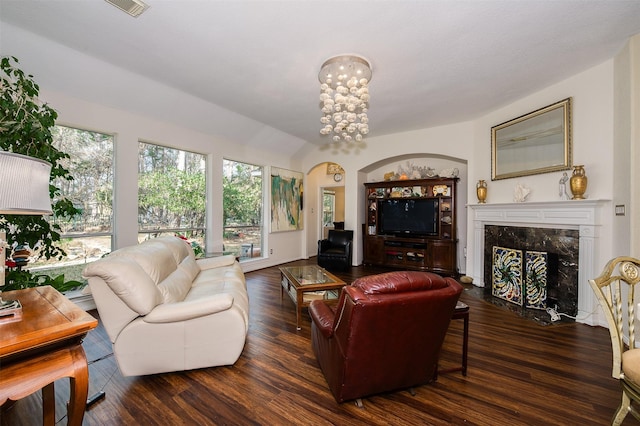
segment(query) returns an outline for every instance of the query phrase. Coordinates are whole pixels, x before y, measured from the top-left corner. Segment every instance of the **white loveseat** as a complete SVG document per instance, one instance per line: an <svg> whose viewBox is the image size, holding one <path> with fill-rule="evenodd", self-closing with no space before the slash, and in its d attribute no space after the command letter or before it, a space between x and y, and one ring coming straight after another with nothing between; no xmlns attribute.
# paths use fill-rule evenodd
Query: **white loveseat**
<svg viewBox="0 0 640 426"><path fill-rule="evenodd" d="M234 364L242 352L248 328L249 303L244 275L234 256L224 256L196 260L190 246L177 237L163 237L146 241L138 245L119 249L86 267L83 274L87 279L102 322L111 341L120 370L124 376L141 375Z"/></svg>

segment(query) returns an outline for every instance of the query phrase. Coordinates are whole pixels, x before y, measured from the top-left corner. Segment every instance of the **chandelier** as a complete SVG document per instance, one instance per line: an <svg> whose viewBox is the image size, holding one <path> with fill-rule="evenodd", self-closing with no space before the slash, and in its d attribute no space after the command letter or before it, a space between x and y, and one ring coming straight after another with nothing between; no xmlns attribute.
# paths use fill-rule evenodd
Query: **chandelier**
<svg viewBox="0 0 640 426"><path fill-rule="evenodd" d="M369 131L367 114L369 97L368 84L372 75L371 67L368 61L358 56L350 55L344 55L331 58L324 62L318 76L321 86L320 102L323 115L320 120L323 126L320 130L321 135L328 135L333 134L332 138L334 142L350 142L354 140L360 142Z"/></svg>

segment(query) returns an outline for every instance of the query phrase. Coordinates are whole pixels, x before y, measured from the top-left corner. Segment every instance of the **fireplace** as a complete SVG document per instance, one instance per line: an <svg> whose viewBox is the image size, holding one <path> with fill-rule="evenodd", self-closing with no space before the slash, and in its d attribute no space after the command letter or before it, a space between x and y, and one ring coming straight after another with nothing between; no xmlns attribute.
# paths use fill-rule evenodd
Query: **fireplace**
<svg viewBox="0 0 640 426"><path fill-rule="evenodd" d="M473 281L475 286L484 287L485 292L491 292L491 257L486 254L491 253L495 244L504 248L507 244L513 244L513 249L539 251L548 253L552 269L558 267L550 274L557 274L557 278L549 277L556 282L550 284L548 291L549 304L552 308L557 302L559 311L578 316L577 321L593 325L598 325L603 323L598 314L590 315L597 309L597 302L588 282L600 272L600 265L596 265L599 238L598 229L602 222L601 217L606 200L577 200L569 201L485 204L468 205L473 211L474 233L473 248L471 252L473 269Z"/></svg>

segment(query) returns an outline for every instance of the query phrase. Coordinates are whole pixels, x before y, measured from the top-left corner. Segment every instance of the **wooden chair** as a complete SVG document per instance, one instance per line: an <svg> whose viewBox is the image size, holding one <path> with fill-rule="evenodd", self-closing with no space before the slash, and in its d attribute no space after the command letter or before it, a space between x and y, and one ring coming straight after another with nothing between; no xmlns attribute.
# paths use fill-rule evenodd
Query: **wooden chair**
<svg viewBox="0 0 640 426"><path fill-rule="evenodd" d="M636 419L640 420L640 414L632 403L640 401L640 349L635 348L636 293L634 288L640 281L640 260L630 257L617 257L608 262L600 276L589 281L600 303L608 322L612 345L613 355L613 365L612 376L620 381L623 393L621 403L614 415L612 425L620 425L629 411ZM625 298L627 303L622 303Z"/></svg>

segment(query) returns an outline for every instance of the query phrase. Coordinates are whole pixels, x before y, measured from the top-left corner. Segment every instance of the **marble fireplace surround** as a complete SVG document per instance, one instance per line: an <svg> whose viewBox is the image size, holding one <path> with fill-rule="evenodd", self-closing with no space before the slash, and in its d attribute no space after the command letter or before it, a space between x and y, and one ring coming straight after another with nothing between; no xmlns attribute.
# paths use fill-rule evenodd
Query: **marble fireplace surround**
<svg viewBox="0 0 640 426"><path fill-rule="evenodd" d="M577 200L569 201L482 204L468 205L473 213L474 232L473 259L473 281L476 286L484 287L485 225L564 229L579 230L578 280L578 308L577 321L591 325L600 325L598 315L590 315L597 305L597 301L589 285L588 280L600 272L596 264L600 226L603 208L610 200Z"/></svg>

